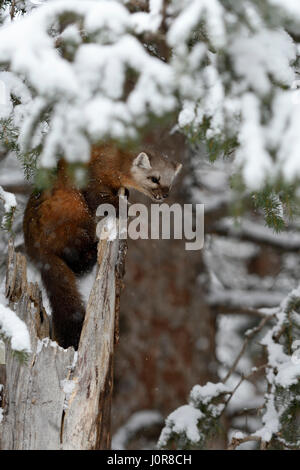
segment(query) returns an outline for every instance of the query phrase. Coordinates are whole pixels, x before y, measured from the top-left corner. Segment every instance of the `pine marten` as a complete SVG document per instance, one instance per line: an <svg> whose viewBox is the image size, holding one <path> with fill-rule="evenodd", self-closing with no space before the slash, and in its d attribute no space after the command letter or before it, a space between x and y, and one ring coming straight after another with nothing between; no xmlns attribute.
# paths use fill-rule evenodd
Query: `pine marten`
<svg viewBox="0 0 300 470"><path fill-rule="evenodd" d="M26 252L39 269L48 295L52 310L52 337L64 348L72 346L77 350L85 312L85 308L76 284L77 277L85 273L96 263L97 249L95 213L98 206L102 203L118 204L118 192L121 187L134 189L145 194L158 203L168 196L174 179L181 168L181 164L176 163L148 149L138 153L123 151L112 145L104 145L92 148L91 157L87 165L88 179L84 189L77 189L68 175L66 161L59 160L56 179L51 189L32 194L25 210L23 226Z"/></svg>

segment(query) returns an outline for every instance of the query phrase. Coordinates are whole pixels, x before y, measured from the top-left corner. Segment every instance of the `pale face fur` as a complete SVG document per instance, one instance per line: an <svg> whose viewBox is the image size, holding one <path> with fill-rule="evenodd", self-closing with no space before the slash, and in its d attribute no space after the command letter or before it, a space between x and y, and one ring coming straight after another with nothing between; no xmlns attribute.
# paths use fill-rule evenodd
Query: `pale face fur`
<svg viewBox="0 0 300 470"><path fill-rule="evenodd" d="M145 151L140 153L133 161L131 168L131 173L134 183L133 187L146 195L156 202L161 202L168 196L173 184L175 178L182 168L182 165L176 162L171 161L167 157L155 155Z"/></svg>

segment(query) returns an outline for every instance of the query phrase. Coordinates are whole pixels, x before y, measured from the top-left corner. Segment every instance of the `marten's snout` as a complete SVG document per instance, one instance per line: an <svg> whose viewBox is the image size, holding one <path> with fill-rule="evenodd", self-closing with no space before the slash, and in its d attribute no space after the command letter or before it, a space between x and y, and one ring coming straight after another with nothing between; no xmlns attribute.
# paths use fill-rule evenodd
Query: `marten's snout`
<svg viewBox="0 0 300 470"><path fill-rule="evenodd" d="M164 199L168 197L169 195L169 188L162 188L162 196Z"/></svg>
<svg viewBox="0 0 300 470"><path fill-rule="evenodd" d="M153 198L157 201L161 201L169 196L169 188L167 187L159 187L152 190L152 192Z"/></svg>

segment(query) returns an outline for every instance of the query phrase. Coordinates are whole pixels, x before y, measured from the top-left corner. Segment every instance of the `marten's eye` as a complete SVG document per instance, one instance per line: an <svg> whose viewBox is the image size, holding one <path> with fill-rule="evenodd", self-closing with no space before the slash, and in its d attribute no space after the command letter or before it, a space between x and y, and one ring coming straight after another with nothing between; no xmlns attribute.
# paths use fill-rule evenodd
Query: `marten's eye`
<svg viewBox="0 0 300 470"><path fill-rule="evenodd" d="M158 178L153 176L154 177L148 177L149 180L150 178L152 182L156 184L159 184L159 179Z"/></svg>

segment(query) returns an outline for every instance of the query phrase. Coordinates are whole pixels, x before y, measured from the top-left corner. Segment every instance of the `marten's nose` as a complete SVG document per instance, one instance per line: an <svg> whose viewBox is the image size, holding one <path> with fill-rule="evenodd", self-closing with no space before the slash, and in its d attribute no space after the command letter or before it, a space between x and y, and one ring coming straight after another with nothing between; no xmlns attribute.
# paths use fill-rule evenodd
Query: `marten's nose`
<svg viewBox="0 0 300 470"><path fill-rule="evenodd" d="M165 186L164 186L162 187L161 188L161 192L160 190L161 198L163 198L164 199L168 197L169 193L169 187Z"/></svg>

